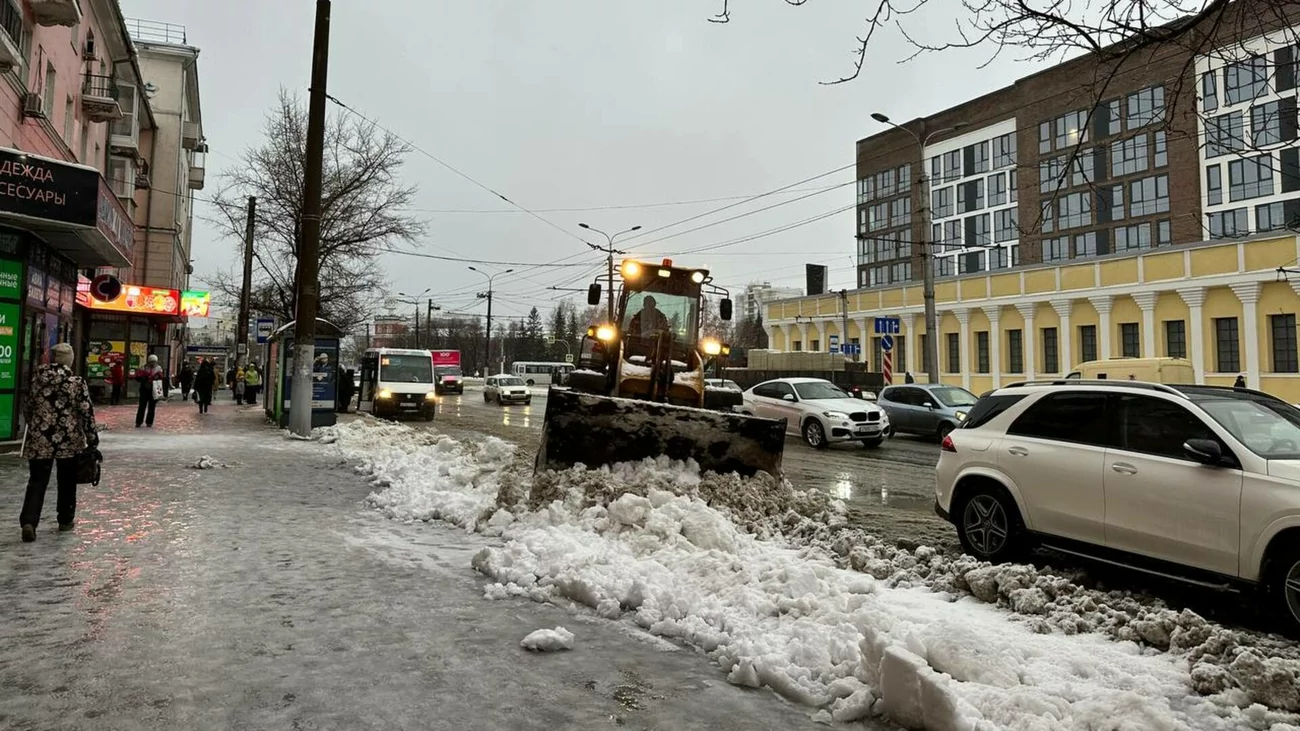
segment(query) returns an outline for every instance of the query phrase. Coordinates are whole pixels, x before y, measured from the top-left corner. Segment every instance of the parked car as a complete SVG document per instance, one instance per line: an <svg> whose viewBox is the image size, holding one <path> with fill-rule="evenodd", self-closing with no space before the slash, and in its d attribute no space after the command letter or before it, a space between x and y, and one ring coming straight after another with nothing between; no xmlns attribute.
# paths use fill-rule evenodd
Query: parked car
<svg viewBox="0 0 1300 731"><path fill-rule="evenodd" d="M484 403L496 402L499 406L509 403L520 403L530 406L532 393L530 388L521 377L505 374L485 378L484 393Z"/></svg>
<svg viewBox="0 0 1300 731"><path fill-rule="evenodd" d="M859 441L868 447L878 447L890 434L890 422L887 415L876 405L853 397L830 381L811 378L784 378L762 382L744 393L740 412L752 415L787 420L787 432L802 436L809 446L821 450L833 443Z"/></svg>
<svg viewBox="0 0 1300 731"><path fill-rule="evenodd" d="M885 387L875 402L888 414L893 430L898 433L906 433L943 438L965 420L970 409L977 401L976 395L963 388L941 384L909 384Z"/></svg>
<svg viewBox="0 0 1300 731"><path fill-rule="evenodd" d="M706 387L717 388L722 388L739 391L744 391L735 381L729 379L707 378L705 380Z"/></svg>
<svg viewBox="0 0 1300 731"><path fill-rule="evenodd" d="M954 524L964 551L983 560L1006 561L1035 545L1211 587L1256 589L1300 631L1300 420L1287 404L1260 392L1222 387L1168 385L1126 380L1074 380L1049 384L1023 384L996 390L976 404L961 427L944 438L937 468L936 511Z"/></svg>

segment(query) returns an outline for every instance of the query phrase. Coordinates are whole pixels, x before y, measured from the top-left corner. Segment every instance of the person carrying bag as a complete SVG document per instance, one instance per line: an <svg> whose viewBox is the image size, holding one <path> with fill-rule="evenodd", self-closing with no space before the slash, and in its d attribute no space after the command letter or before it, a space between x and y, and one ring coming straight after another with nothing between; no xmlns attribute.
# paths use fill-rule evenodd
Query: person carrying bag
<svg viewBox="0 0 1300 731"><path fill-rule="evenodd" d="M63 343L51 347L49 363L38 367L32 379L29 396L24 411L26 427L21 454L29 463L29 479L19 520L24 543L34 541L51 475L57 474L57 517L60 531L72 531L75 518L77 484L82 482L82 460L90 460L94 469L93 479L97 482L100 457L93 405L85 380L73 374L71 367L74 357L73 346Z"/></svg>
<svg viewBox="0 0 1300 731"><path fill-rule="evenodd" d="M143 424L151 428L154 422L157 403L163 396L163 382L164 374L162 368L158 365L158 355L149 355L147 365L137 370L135 377L139 384L139 403L137 411L135 426L139 429Z"/></svg>

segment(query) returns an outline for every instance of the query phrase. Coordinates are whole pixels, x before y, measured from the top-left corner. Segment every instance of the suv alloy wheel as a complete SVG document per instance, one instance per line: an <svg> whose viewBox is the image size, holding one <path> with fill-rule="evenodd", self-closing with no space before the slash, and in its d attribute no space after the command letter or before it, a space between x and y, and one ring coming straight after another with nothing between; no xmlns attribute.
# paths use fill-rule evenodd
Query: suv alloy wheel
<svg viewBox="0 0 1300 731"><path fill-rule="evenodd" d="M815 449L823 449L827 447L827 440L824 425L815 417L806 420L803 429L803 435L806 442L809 446Z"/></svg>
<svg viewBox="0 0 1300 731"><path fill-rule="evenodd" d="M1019 517L1015 505L1000 491L987 488L977 488L963 503L957 520L958 536L963 549L971 555L982 560L997 563L1009 560L1017 552Z"/></svg>
<svg viewBox="0 0 1300 731"><path fill-rule="evenodd" d="M1277 598L1275 606L1279 609L1287 626L1288 633L1295 637L1300 631L1300 546L1291 546L1273 563L1272 580L1270 589L1276 593Z"/></svg>

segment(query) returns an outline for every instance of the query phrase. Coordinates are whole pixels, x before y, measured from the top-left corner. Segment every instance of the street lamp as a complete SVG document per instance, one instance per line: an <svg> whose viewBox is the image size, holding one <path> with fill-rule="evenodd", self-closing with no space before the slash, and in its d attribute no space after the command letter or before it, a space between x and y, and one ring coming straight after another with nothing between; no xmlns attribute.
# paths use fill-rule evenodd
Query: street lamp
<svg viewBox="0 0 1300 731"><path fill-rule="evenodd" d="M606 238L608 246L602 247L585 241L590 248L607 254L608 284L609 289L608 296L608 321L613 322L615 316L614 311L613 258L615 253L625 256L626 252L614 249L614 239L620 236L640 230L642 226L638 225L617 233L612 236L585 223L580 222L578 227L600 234Z"/></svg>
<svg viewBox="0 0 1300 731"><path fill-rule="evenodd" d="M870 115L873 120L905 131L915 139L919 148L920 174L917 181L921 191L922 200L919 211L923 228L920 241L923 263L923 294L925 313L926 335L923 357L928 360L927 376L929 383L939 383L938 362L938 333L933 260L935 255L929 251L934 242L928 241L931 234L930 182L924 151L930 139L936 135L956 131L965 127L967 123L960 123L928 133L923 139L910 129L894 123L884 114L876 112Z"/></svg>
<svg viewBox="0 0 1300 731"><path fill-rule="evenodd" d="M430 293L431 289L427 288L422 292L415 295L410 295L399 292L397 298L400 302L414 306L415 310L414 329L415 336L414 343L416 349L420 349L420 328L419 321L420 303L421 299Z"/></svg>
<svg viewBox="0 0 1300 731"><path fill-rule="evenodd" d="M476 296L481 299L486 299L488 307L487 312L487 326L485 338L485 360L484 364L485 376L487 375L487 371L490 367L490 348L492 320L493 283L494 277L504 274L508 274L514 271L513 269L507 269L503 271L492 274L486 272L471 265L467 268L485 277L488 281L488 289L486 294L480 293Z"/></svg>

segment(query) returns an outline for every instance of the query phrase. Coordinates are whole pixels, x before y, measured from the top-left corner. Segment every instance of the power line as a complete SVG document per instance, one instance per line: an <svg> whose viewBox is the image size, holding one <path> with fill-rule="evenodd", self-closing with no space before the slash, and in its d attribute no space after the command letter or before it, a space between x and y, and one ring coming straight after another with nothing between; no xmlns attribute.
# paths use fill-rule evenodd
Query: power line
<svg viewBox="0 0 1300 731"><path fill-rule="evenodd" d="M754 199L764 194L752 195L729 196L679 201L672 201L653 203L561 208L532 209L538 213L579 212L589 212L613 210L625 210L694 205L718 202ZM444 214L517 214L526 212L518 209L433 209L409 208L405 210L410 212ZM804 192L811 190L819 190L823 188L803 188L784 191L789 193Z"/></svg>

